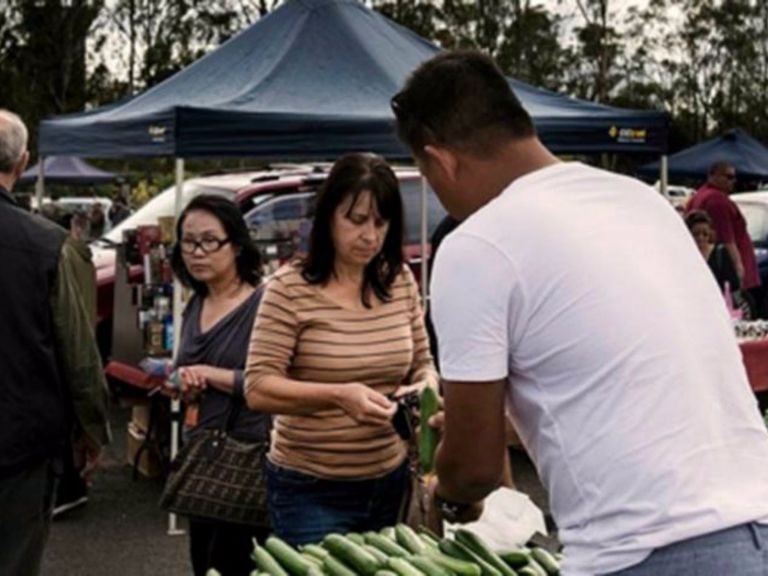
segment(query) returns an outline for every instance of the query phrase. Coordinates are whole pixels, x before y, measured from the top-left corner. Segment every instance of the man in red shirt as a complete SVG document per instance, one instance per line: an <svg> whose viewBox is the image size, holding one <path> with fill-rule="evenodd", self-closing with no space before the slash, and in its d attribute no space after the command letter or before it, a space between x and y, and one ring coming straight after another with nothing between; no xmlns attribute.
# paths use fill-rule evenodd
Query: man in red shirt
<svg viewBox="0 0 768 576"><path fill-rule="evenodd" d="M713 163L710 168L707 182L699 188L689 202L686 211L702 210L708 213L712 220L716 235L716 241L725 245L734 263L743 288L748 290L761 286L752 241L747 232L746 221L737 206L728 196L733 190L736 179L736 170L731 164L721 161Z"/></svg>

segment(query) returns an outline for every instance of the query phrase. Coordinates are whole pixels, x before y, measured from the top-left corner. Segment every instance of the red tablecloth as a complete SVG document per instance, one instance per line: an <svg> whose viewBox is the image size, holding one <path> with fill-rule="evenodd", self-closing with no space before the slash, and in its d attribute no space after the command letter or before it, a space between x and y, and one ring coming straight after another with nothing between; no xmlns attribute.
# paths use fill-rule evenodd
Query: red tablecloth
<svg viewBox="0 0 768 576"><path fill-rule="evenodd" d="M158 393L171 397L171 391L164 387L164 378L150 376L138 367L116 361L112 361L106 365L105 372L108 376L132 386L150 391L158 389Z"/></svg>
<svg viewBox="0 0 768 576"><path fill-rule="evenodd" d="M148 375L144 371L137 367L120 362L114 361L108 363L105 369L105 373L111 377L127 384L150 392L157 389L157 393L169 398L172 397L172 391L165 387L163 378L155 377ZM192 427L197 424L198 410L197 405L186 405L184 421L186 425Z"/></svg>
<svg viewBox="0 0 768 576"><path fill-rule="evenodd" d="M744 363L752 389L757 392L768 391L768 339L760 339L762 340L749 341L741 343L740 346Z"/></svg>

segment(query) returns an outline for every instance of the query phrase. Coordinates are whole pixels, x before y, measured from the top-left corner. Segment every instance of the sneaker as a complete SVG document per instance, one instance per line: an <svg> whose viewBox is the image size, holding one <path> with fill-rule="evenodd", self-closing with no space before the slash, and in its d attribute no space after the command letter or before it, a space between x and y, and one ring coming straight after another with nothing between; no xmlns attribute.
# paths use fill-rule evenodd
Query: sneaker
<svg viewBox="0 0 768 576"><path fill-rule="evenodd" d="M61 479L57 488L55 503L52 514L54 518L74 509L85 505L88 501L87 492L87 484L76 472L72 471L64 474Z"/></svg>

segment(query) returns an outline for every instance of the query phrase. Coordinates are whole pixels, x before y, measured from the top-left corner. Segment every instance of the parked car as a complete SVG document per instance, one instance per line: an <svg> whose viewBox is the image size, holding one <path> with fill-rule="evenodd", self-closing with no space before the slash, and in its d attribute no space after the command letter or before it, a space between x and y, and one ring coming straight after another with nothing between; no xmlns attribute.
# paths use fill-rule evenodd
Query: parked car
<svg viewBox="0 0 768 576"><path fill-rule="evenodd" d="M730 197L740 209L746 220L748 232L753 242L761 284L761 288L758 295L758 304L761 317L768 317L768 303L765 298L768 294L768 189L763 191L749 192L735 194Z"/></svg>
<svg viewBox="0 0 768 576"><path fill-rule="evenodd" d="M112 202L110 199L102 197L61 197L53 202L63 209L74 212L79 211L88 213L96 203L100 204L105 214L107 214L112 206Z"/></svg>
<svg viewBox="0 0 768 576"><path fill-rule="evenodd" d="M329 165L295 165L273 170L254 171L206 176L186 180L183 186L183 204L187 203L194 197L201 194L218 194L231 199L238 204L271 270L291 258L302 246L302 237L306 236L313 212L315 195L327 176ZM176 190L174 185L160 193L124 221L91 245L97 274L98 298L98 319L97 334L103 357L108 357L111 350L112 324L114 297L116 246L122 242L124 232L142 225L156 224L159 217L174 215ZM419 279L421 260L421 204L422 178L414 168L395 168L403 196L406 221L404 255ZM431 190L428 194L427 224L430 235L446 213ZM144 276L142 266L135 266L128 272L134 281L140 282Z"/></svg>
<svg viewBox="0 0 768 576"><path fill-rule="evenodd" d="M667 185L667 197L672 205L676 208L684 208L688 201L695 191L694 189L688 187L677 185ZM660 183L658 180L654 185L658 191L660 189Z"/></svg>

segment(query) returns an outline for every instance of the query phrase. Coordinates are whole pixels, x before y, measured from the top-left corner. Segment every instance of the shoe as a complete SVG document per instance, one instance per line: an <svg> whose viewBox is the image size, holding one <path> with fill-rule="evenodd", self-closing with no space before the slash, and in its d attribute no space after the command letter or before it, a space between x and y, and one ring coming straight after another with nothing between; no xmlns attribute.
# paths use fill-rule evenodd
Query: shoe
<svg viewBox="0 0 768 576"><path fill-rule="evenodd" d="M55 503L52 514L53 518L59 517L65 513L74 509L85 505L88 502L86 482L76 472L72 471L71 473L65 473L61 479L57 489Z"/></svg>

